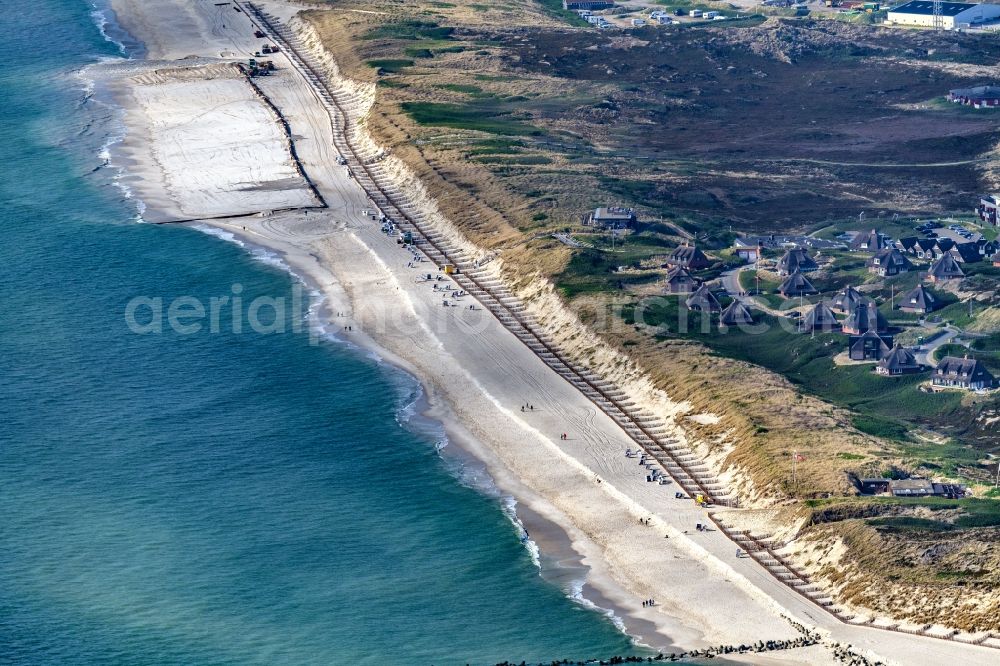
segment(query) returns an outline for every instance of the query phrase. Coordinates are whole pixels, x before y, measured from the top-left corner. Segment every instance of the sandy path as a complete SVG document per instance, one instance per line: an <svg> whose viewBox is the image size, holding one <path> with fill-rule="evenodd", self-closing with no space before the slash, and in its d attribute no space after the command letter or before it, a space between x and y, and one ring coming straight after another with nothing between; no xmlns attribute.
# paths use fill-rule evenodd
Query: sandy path
<svg viewBox="0 0 1000 666"><path fill-rule="evenodd" d="M437 271L426 262L408 269L413 257L360 212L370 206L363 192L335 162L328 115L300 78L287 66L260 85L290 122L303 164L332 208L321 213L294 213L215 224L282 253L291 267L325 291L333 310L350 313L335 325L352 325L350 337L414 373L427 384L435 416L443 420L454 438L486 462L498 485L543 517L563 526L590 572L588 581L625 614L626 624L648 644L692 649L721 643L734 644L797 637L785 615L889 663L910 664L957 658L964 664L995 663L997 651L843 625L777 581L748 558L736 559L733 544L719 532L694 532L695 522L707 522L702 510L689 501L673 499L674 488L645 482L645 470L622 455L630 440L623 431L483 310L467 310L468 296L455 307L442 307L442 295L417 275ZM194 54L209 57L255 49L249 27L205 1L147 3L121 0L116 3L125 26L148 45L151 56L167 58ZM830 651L812 648L771 654L755 663L832 663ZM143 199L162 197L163 184L146 158ZM156 141L155 135L132 113L127 118L140 140ZM643 608L640 601L657 598L657 608ZM525 401L535 405L535 411L519 412ZM652 519L651 527L639 525L639 517ZM183 190L171 194L183 200Z"/></svg>

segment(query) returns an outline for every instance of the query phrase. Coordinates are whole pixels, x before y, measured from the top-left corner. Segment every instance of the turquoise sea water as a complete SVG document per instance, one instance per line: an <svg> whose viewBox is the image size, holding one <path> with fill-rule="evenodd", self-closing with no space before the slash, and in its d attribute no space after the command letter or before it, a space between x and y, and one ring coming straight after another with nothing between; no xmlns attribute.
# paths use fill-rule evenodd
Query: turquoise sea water
<svg viewBox="0 0 1000 666"><path fill-rule="evenodd" d="M100 57L118 57L118 49L102 37L84 0L8 0L4 4L5 67L0 70L3 122L0 126L0 634L0 664L454 664L598 657L637 652L608 618L567 598L565 590L542 579L498 495L475 490L460 467L435 449L442 439L435 424L406 418L419 391L414 380L332 340L311 345L306 332L263 335L225 325L219 333L136 335L125 326L125 305L135 296L208 298L232 294L239 283L245 303L260 295L289 298L292 278L232 244L189 229L137 224L135 202L125 198L98 154L117 129L113 110L90 98L76 70Z"/></svg>

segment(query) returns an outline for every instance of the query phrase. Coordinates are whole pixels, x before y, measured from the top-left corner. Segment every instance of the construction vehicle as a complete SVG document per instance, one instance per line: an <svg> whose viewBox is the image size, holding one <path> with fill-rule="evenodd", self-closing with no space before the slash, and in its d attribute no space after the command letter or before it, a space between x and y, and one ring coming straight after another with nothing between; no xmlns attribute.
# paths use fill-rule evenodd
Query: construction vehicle
<svg viewBox="0 0 1000 666"><path fill-rule="evenodd" d="M240 66L244 73L250 76L268 76L274 68L274 63L269 60L258 60L255 58L251 58L247 62L246 67Z"/></svg>
<svg viewBox="0 0 1000 666"><path fill-rule="evenodd" d="M260 30L256 30L253 35L257 38L264 38L267 36L264 32Z"/></svg>
<svg viewBox="0 0 1000 666"><path fill-rule="evenodd" d="M272 61L259 61L255 59L249 59L247 67L244 70L250 77L265 76L269 75L272 70L274 70L274 66Z"/></svg>
<svg viewBox="0 0 1000 666"><path fill-rule="evenodd" d="M413 235L411 231L407 231L403 233L402 240L403 244L409 245L413 245Z"/></svg>
<svg viewBox="0 0 1000 666"><path fill-rule="evenodd" d="M455 265L448 263L443 266L443 270L446 275L452 275L457 273L457 269Z"/></svg>

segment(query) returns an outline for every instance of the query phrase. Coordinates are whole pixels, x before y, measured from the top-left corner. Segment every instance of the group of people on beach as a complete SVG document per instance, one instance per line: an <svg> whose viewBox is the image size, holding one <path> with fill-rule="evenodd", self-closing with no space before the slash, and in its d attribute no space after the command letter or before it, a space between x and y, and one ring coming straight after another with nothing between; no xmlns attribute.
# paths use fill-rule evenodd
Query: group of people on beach
<svg viewBox="0 0 1000 666"><path fill-rule="evenodd" d="M525 404L521 406L521 412L531 411L535 411L533 405L529 404Z"/></svg>
<svg viewBox="0 0 1000 666"><path fill-rule="evenodd" d="M644 601L643 602L643 607L651 607L656 605L655 600L653 599L649 599Z"/></svg>

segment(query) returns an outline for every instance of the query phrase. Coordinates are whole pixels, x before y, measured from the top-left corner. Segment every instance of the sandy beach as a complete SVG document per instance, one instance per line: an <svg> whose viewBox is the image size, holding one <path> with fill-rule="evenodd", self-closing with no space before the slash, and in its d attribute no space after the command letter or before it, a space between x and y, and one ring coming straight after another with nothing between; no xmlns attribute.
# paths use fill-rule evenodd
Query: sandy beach
<svg viewBox="0 0 1000 666"><path fill-rule="evenodd" d="M330 114L299 72L280 54L273 56L278 71L255 82L290 125L300 163L329 207L322 210L297 169L278 120L233 66L260 48L249 18L242 12L204 0L149 2L117 0L113 4L120 24L147 47L147 59L94 68L122 106L128 135L115 149L113 162L129 166L124 179L146 206L145 218L152 222L195 219L280 254L289 267L323 295L330 330L413 374L426 386L430 416L444 423L450 440L484 463L498 486L524 506L521 518L541 548L572 553L588 574L583 594L599 606L611 608L638 642L669 652L801 638L800 624L824 638L820 646L725 658L750 663L837 663L831 645L851 644L855 653L886 663L915 664L957 659L964 664L995 663L1000 652L992 649L844 624L774 578L749 557L738 557L733 543L718 530L696 531L696 523L708 524L705 508L675 497L676 485L647 482L647 470L624 453L636 445L622 428L546 364L499 321L467 295L458 295L434 264L399 243L365 212L373 209L367 195L337 159ZM282 2L257 3L288 21L298 8ZM365 90L354 91L363 104Z"/></svg>

